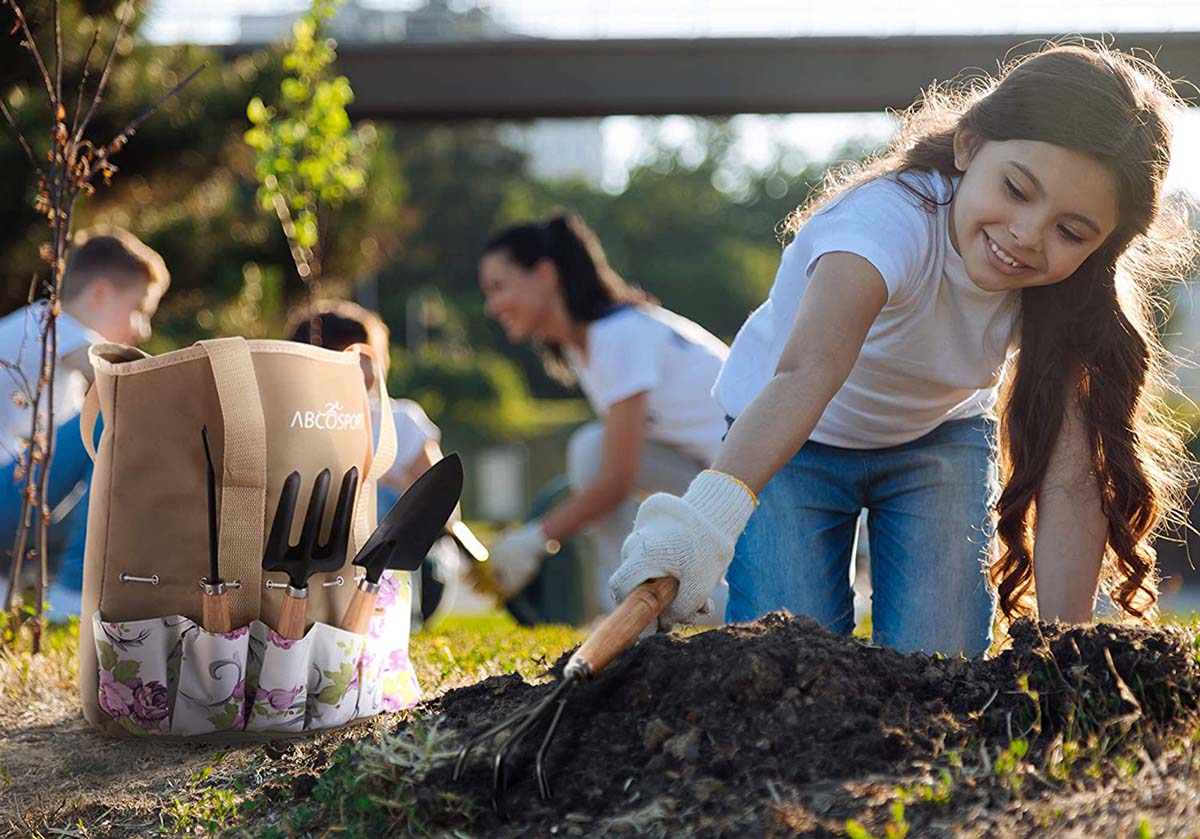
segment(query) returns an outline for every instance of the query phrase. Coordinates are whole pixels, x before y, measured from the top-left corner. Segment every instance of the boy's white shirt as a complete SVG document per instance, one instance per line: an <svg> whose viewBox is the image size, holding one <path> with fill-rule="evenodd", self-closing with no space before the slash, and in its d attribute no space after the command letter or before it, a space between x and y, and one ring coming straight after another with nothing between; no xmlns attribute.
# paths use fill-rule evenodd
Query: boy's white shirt
<svg viewBox="0 0 1200 839"><path fill-rule="evenodd" d="M0 318L0 361L6 362L0 368L0 463L7 463L20 456L30 432L31 414L30 396L36 388L40 374L41 352L40 336L43 329L48 303L43 300L20 308ZM58 317L56 338L58 362L54 384L54 403L55 425L59 427L79 415L90 381L82 370L69 368L62 364L62 358L106 339L63 311ZM16 366L20 372L10 368L10 364Z"/></svg>
<svg viewBox="0 0 1200 839"><path fill-rule="evenodd" d="M1014 328L1020 294L1014 291L988 292L973 284L949 238L949 204L956 182L938 173L909 172L903 178L940 203L935 212L927 211L916 196L891 178L872 181L838 196L809 219L784 251L768 300L754 311L738 333L713 393L728 414L737 417L773 377L815 263L824 253L851 252L866 259L883 275L889 298L869 332L858 359L845 383L828 405L810 438L819 443L850 448L878 448L902 444L919 438L946 421L988 414L996 404L997 388L1006 360L1014 350Z"/></svg>
<svg viewBox="0 0 1200 839"><path fill-rule="evenodd" d="M419 404L412 399L389 399L396 428L397 450L394 462L382 479L384 484L399 487L406 485L408 471L412 463L421 453L427 441L440 441L441 435L440 429L429 418ZM371 399L369 407L371 419L377 442L379 425L379 406L377 400Z"/></svg>
<svg viewBox="0 0 1200 839"><path fill-rule="evenodd" d="M605 418L611 405L642 392L647 392L647 439L677 447L707 465L715 457L726 429L723 410L711 396L712 386L729 351L724 343L694 322L657 306L627 306L588 324L586 358L570 347L566 354L586 398L597 415Z"/></svg>

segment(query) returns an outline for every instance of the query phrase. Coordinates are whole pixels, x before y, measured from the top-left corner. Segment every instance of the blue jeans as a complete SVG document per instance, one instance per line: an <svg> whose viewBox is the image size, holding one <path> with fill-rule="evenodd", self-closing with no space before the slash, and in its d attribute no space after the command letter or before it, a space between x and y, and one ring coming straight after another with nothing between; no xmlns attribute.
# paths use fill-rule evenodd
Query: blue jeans
<svg viewBox="0 0 1200 839"><path fill-rule="evenodd" d="M57 514L66 514L52 523L49 534L51 554L57 566L57 583L74 591L82 589L84 554L87 522L88 494L93 464L83 445L80 434L80 417L76 416L58 427L47 488L50 504ZM21 490L25 481L16 482L15 473L19 462L11 461L0 466L0 575L8 575L11 551L15 542L22 506ZM84 486L84 493L69 511L58 510L59 506L81 481ZM96 432L98 436L102 423L98 418ZM31 532L29 545L34 544Z"/></svg>
<svg viewBox="0 0 1200 839"><path fill-rule="evenodd" d="M777 608L812 617L831 630L848 636L854 628L853 597L848 573L861 509L867 508L871 561L873 637L876 643L909 652L979 655L989 648L995 600L987 587L984 566L994 532L992 509L999 492L995 452L996 421L978 417L947 422L916 441L884 449L854 450L808 442L767 484L737 546L727 577L731 593L726 616L729 622L751 621Z"/></svg>

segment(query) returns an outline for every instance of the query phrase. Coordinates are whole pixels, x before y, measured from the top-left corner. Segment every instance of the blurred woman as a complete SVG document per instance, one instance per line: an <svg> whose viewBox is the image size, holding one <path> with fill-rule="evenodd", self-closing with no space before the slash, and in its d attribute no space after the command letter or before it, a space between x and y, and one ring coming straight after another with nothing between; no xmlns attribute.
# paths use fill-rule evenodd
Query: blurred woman
<svg viewBox="0 0 1200 839"><path fill-rule="evenodd" d="M629 284L610 266L595 234L576 215L558 215L544 222L519 225L497 232L484 248L478 267L487 315L499 323L512 343L535 343L550 375L566 384L577 382L599 419L573 433L566 452L573 495L538 519L505 533L492 549L493 571L507 597L515 596L534 579L544 558L580 531L587 531L593 542L594 563L589 592L593 614L611 610L606 581L619 564L622 543L633 527L639 493L682 491L712 461L726 428L723 412L709 393L729 349L721 341L696 324L662 308L645 293ZM723 581L714 592L720 617L724 609Z"/></svg>

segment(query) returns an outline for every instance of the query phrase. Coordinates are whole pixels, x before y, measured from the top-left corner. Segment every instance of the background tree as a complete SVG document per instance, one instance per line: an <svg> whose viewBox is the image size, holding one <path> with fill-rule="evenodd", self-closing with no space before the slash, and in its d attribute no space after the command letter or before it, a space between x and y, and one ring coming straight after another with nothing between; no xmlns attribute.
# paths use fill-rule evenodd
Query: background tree
<svg viewBox="0 0 1200 839"><path fill-rule="evenodd" d="M0 113L8 123L36 181L33 209L48 222L50 237L38 247L38 255L50 268L35 273L28 289L28 301L45 300L28 351L41 353L36 381L29 381L19 364L3 361L17 387L11 398L30 408L30 429L14 475L22 484L22 503L3 608L11 611L25 561L37 559L38 569L32 625L32 650L40 652L43 605L48 579L48 532L52 512L47 495L48 476L53 462L55 435L54 383L57 366L57 319L61 312L61 291L68 249L72 239L75 201L109 183L118 169L112 160L123 150L145 120L198 74L203 65L175 83L143 112L98 142L93 119L106 91L131 12L127 5L121 14L105 58L92 80L92 57L100 40L100 28L93 29L90 45L81 60L80 76L74 91L63 84L65 54L63 49L61 8L58 0L51 1L49 25L40 42L19 2L6 0L15 20L10 32L32 59L41 88L33 99L45 105L47 133L26 134L1 98Z"/></svg>
<svg viewBox="0 0 1200 839"><path fill-rule="evenodd" d="M317 297L327 237L331 228L331 215L348 196L360 193L366 182L363 161L368 154L375 136L372 126L353 127L345 108L354 100L350 84L344 76L330 77L329 69L336 56L334 41L324 38L325 25L334 15L342 0L314 0L311 9L293 25L291 43L282 60L286 74L281 83L277 106L266 106L260 97L252 98L246 112L253 127L245 133L245 141L256 151L255 172L259 182L258 196L263 207L277 214L299 277L309 285L311 301ZM319 323L313 322L313 341L319 344Z"/></svg>

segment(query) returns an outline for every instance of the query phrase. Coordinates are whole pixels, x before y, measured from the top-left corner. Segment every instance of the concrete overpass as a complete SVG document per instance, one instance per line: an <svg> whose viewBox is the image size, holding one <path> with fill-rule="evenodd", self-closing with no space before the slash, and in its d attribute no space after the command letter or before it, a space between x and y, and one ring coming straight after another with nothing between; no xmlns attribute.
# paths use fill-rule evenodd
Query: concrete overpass
<svg viewBox="0 0 1200 839"><path fill-rule="evenodd" d="M1002 58L1030 51L1052 36L1012 35L947 35L943 36L667 39L523 40L339 45L338 68L351 80L356 96L354 116L391 120L560 117L675 114L720 115L748 113L857 112L907 107L921 88L971 67L994 72ZM1200 32L1122 34L1111 40L1117 48L1147 50L1172 77L1200 80ZM253 49L247 44L227 47L232 54ZM1179 90L1185 97L1196 92L1185 84Z"/></svg>

